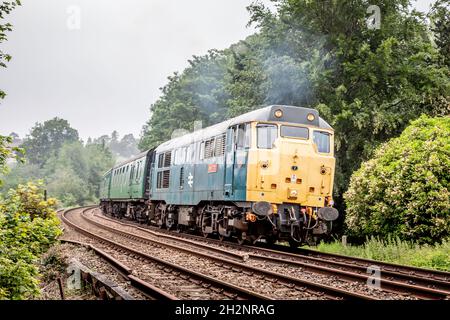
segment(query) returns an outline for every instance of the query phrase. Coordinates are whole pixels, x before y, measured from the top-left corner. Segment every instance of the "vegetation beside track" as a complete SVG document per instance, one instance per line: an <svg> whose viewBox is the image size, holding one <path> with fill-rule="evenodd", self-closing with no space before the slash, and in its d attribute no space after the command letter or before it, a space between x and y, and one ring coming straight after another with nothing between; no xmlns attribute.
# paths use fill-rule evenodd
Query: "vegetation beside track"
<svg viewBox="0 0 450 320"><path fill-rule="evenodd" d="M398 238L389 237L386 239L372 237L367 239L363 245L343 245L341 241L336 241L329 243L322 242L317 246L313 246L308 248L323 252L376 260L398 264L446 271L450 271L450 239L446 239L440 244L431 245L427 244L421 245L411 242L403 241Z"/></svg>
<svg viewBox="0 0 450 320"><path fill-rule="evenodd" d="M380 146L372 159L363 163L360 169L353 174L350 181L350 186L344 197L347 205L346 222L348 229L348 234L363 241L365 237L374 236L385 238L390 235L404 240L430 244L437 243L450 236L450 117L438 117L432 118L424 116L413 122L401 135Z"/></svg>
<svg viewBox="0 0 450 320"><path fill-rule="evenodd" d="M9 191L5 196L0 196L0 299L17 299L34 298L39 295L39 272L38 268L39 258L52 245L56 242L61 232L55 210L56 200L52 198L45 200L42 186L29 183Z"/></svg>

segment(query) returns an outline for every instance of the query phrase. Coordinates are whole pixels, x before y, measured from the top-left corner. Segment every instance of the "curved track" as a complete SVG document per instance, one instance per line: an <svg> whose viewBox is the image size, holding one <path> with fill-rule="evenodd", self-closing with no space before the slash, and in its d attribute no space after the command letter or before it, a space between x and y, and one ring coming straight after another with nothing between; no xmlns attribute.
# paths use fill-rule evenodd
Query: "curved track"
<svg viewBox="0 0 450 320"><path fill-rule="evenodd" d="M240 258L253 266L263 268L269 264L279 265L278 273L295 272L299 270L337 277L341 279L362 283L366 283L369 276L368 269L376 267L380 269L381 275L379 283L382 290L389 292L422 299L447 299L450 295L450 273L446 272L392 264L371 260L322 253L312 250L302 249L294 250L281 246L276 246L277 250L262 247L248 246L242 246L229 242L222 242L218 240L205 238L187 234L177 234L163 230L146 226L145 228L133 222L126 222L120 221L96 214L98 218L125 226L132 226L136 229L171 241L175 239L193 244L204 250L210 250L223 253L228 251L230 255Z"/></svg>
<svg viewBox="0 0 450 320"><path fill-rule="evenodd" d="M63 212L60 217L66 225L87 237L90 245L100 249L105 253L106 259L110 262L115 261L111 264L120 270L129 277L137 288L146 292L151 296L167 299L248 299L269 299L271 298L223 282L175 264L165 261L146 253L141 250L136 250L136 245L132 247L122 243L128 241L118 241L111 237L104 237L99 230L91 227L84 223L81 214L91 208L78 208Z"/></svg>
<svg viewBox="0 0 450 320"><path fill-rule="evenodd" d="M190 249L170 246L167 241L161 242L121 230L117 228L108 227L87 217L84 212L92 212L92 208L74 210L63 213L62 218L67 225L105 245L112 247L119 251L127 251L133 258L137 256L146 260L150 260L157 264L177 270L177 279L171 279L181 281L185 278L186 274L193 275L202 282L201 287L219 286L233 292L231 295L219 296L216 291L206 293L200 298L207 299L241 298L276 299L375 299L369 295L316 283L248 265L222 256ZM183 296L180 283L170 289L176 292L170 293L185 299L192 299L196 297ZM149 270L162 269L157 266L153 266ZM147 273L135 267L134 271L138 270L143 274ZM158 277L159 282L164 281L164 277Z"/></svg>

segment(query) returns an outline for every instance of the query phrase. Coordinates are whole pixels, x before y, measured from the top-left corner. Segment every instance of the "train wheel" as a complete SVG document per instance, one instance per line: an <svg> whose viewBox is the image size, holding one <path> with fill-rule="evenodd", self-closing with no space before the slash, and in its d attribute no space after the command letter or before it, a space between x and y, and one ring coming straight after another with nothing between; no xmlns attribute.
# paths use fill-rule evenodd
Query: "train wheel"
<svg viewBox="0 0 450 320"><path fill-rule="evenodd" d="M247 238L246 233L244 232L239 232L237 235L237 242L239 245L243 245L245 242Z"/></svg>
<svg viewBox="0 0 450 320"><path fill-rule="evenodd" d="M231 233L232 232L228 231L219 224L218 227L218 232L219 240L222 242L230 237Z"/></svg>

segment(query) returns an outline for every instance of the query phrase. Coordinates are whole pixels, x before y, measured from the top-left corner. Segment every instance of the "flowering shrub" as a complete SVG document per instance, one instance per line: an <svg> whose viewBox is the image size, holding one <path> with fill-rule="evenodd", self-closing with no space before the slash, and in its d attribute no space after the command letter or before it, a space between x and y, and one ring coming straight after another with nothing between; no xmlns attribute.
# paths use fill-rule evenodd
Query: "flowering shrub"
<svg viewBox="0 0 450 320"><path fill-rule="evenodd" d="M349 187L344 197L347 207L346 224L351 234L358 237L392 235L403 240L412 240L422 243L432 243L441 241L450 235L450 194L449 190L450 172L450 117L432 118L422 116L417 120L411 123L399 137L393 139L379 147L375 153L374 158L362 164L361 168L352 175Z"/></svg>
<svg viewBox="0 0 450 320"><path fill-rule="evenodd" d="M45 200L41 183L35 184L29 183L25 185L19 185L17 189L9 191L7 195L0 199L0 299L18 299L31 298L39 294L37 277L38 271L35 263L39 255L46 251L57 239L61 232L55 210L56 200L52 199Z"/></svg>

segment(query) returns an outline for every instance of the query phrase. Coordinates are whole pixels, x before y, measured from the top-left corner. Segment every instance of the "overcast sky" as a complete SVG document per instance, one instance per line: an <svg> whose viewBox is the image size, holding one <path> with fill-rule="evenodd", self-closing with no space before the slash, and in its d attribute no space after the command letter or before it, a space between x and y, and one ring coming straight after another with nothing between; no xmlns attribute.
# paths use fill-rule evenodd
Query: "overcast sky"
<svg viewBox="0 0 450 320"><path fill-rule="evenodd" d="M143 125L149 116L149 107L160 95L160 89L166 82L166 78L174 72L183 70L192 56L204 54L211 48L223 49L254 32L253 28L245 28L249 17L245 8L252 0L22 0L22 6L17 8L7 19L14 25L14 31L8 34L8 41L2 44L2 49L13 56L8 68L0 70L0 86L8 95L0 104L0 134L18 133L22 138L36 122L42 122L56 116L66 119L78 130L82 138L95 137L117 130L121 134L132 133L138 136ZM427 10L432 0L417 1L416 9Z"/></svg>

